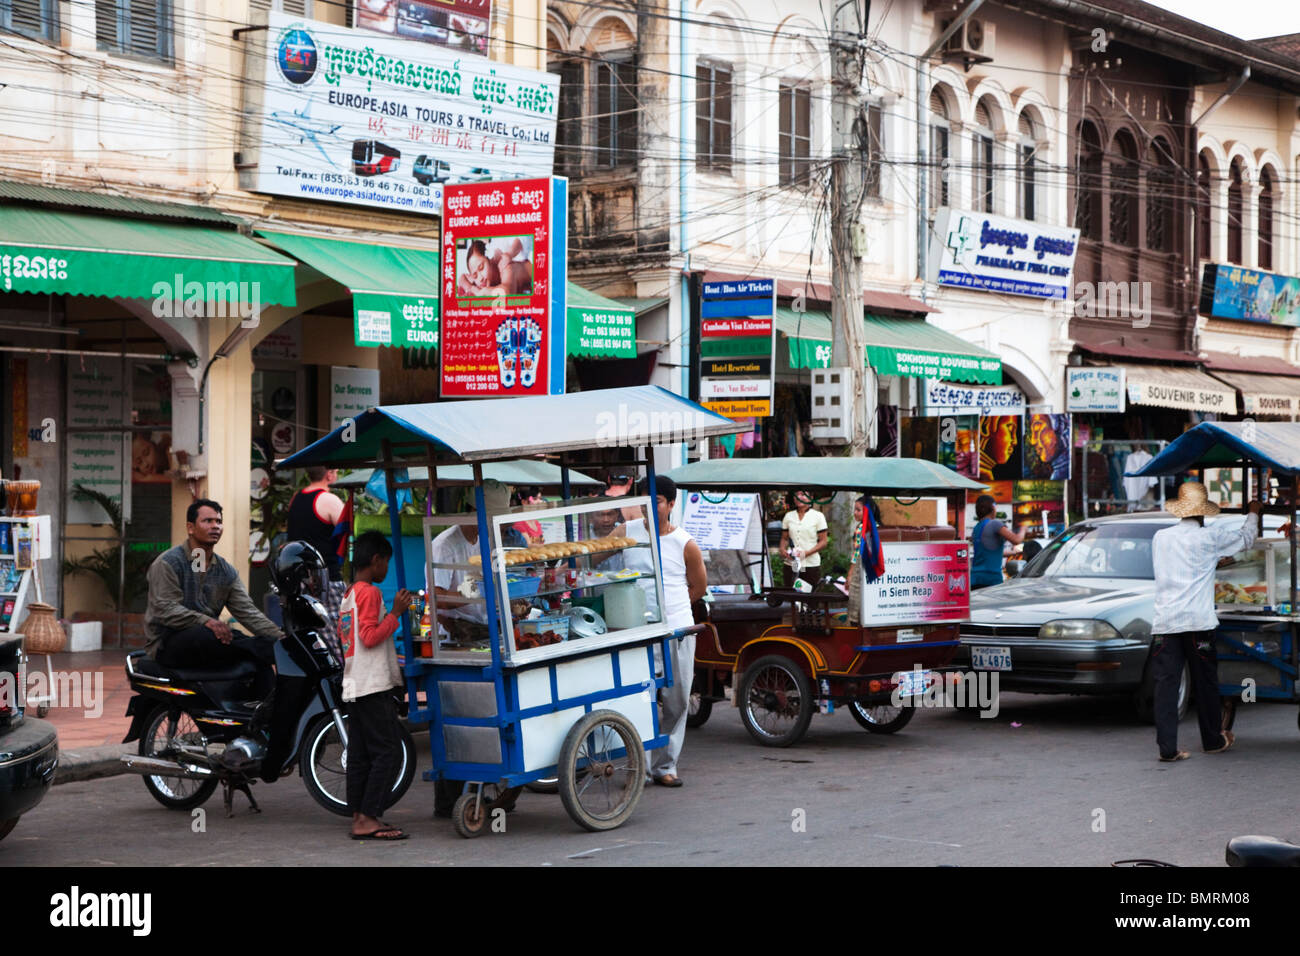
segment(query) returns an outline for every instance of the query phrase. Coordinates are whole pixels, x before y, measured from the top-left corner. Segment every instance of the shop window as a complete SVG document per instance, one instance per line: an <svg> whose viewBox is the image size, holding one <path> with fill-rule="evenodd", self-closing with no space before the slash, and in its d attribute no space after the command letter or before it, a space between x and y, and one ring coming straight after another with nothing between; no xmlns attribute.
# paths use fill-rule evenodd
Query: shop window
<svg viewBox="0 0 1300 956"><path fill-rule="evenodd" d="M1109 240L1114 243L1129 246L1137 246L1138 206L1138 194L1139 182L1136 145L1131 135L1122 130L1114 139L1112 150L1113 154L1109 167Z"/></svg>
<svg viewBox="0 0 1300 956"><path fill-rule="evenodd" d="M1156 139L1148 152L1146 194L1146 247L1154 251L1169 252L1173 247L1173 194L1175 183L1174 171L1168 147L1162 139Z"/></svg>
<svg viewBox="0 0 1300 956"><path fill-rule="evenodd" d="M976 105L972 143L972 208L978 212L993 213L994 209L995 174L994 169L995 143L992 126L991 112L983 99Z"/></svg>
<svg viewBox="0 0 1300 956"><path fill-rule="evenodd" d="M1198 157L1196 179L1195 218L1195 236L1197 256L1203 260L1211 259L1211 201L1212 177L1210 164L1207 154L1203 152Z"/></svg>
<svg viewBox="0 0 1300 956"><path fill-rule="evenodd" d="M728 65L699 63L696 70L696 169L730 174L732 162L732 68Z"/></svg>
<svg viewBox="0 0 1300 956"><path fill-rule="evenodd" d="M576 60L567 60L550 66L550 72L560 75L560 83L555 156L555 167L557 172L564 174L578 171L582 164L582 129L584 62Z"/></svg>
<svg viewBox="0 0 1300 956"><path fill-rule="evenodd" d="M1037 137L1033 121L1027 113L1021 113L1018 122L1017 159L1017 216L1022 219L1033 221L1036 217Z"/></svg>
<svg viewBox="0 0 1300 956"><path fill-rule="evenodd" d="M59 33L58 8L57 0L0 0L0 30L57 43Z"/></svg>
<svg viewBox="0 0 1300 956"><path fill-rule="evenodd" d="M1268 271L1273 269L1274 217L1276 178L1270 166L1264 166L1261 171L1260 183L1261 187L1258 204L1258 246L1257 265L1259 269Z"/></svg>
<svg viewBox="0 0 1300 956"><path fill-rule="evenodd" d="M810 167L811 139L811 92L807 87L781 84L779 88L779 181L781 185L802 185L807 183Z"/></svg>
<svg viewBox="0 0 1300 956"><path fill-rule="evenodd" d="M949 181L950 159L950 126L947 104L941 92L937 88L930 94L930 142L930 205L935 208L949 205L950 197Z"/></svg>
<svg viewBox="0 0 1300 956"><path fill-rule="evenodd" d="M1079 125L1076 153L1075 199L1075 225L1080 231L1083 238L1097 240L1102 239L1102 154L1099 134L1095 125L1085 121Z"/></svg>
<svg viewBox="0 0 1300 956"><path fill-rule="evenodd" d="M595 118L595 138L594 161L597 166L606 168L635 163L636 159L639 106L637 95L637 73L635 65L630 62L604 61L590 64L590 71L594 78L592 96Z"/></svg>
<svg viewBox="0 0 1300 956"><path fill-rule="evenodd" d="M173 61L172 12L172 0L96 0L96 37L99 50L169 63Z"/></svg>
<svg viewBox="0 0 1300 956"><path fill-rule="evenodd" d="M874 103L865 106L865 119L867 140L866 149L865 187L867 196L880 199L884 152L883 135L883 106Z"/></svg>
<svg viewBox="0 0 1300 956"><path fill-rule="evenodd" d="M1234 159L1230 167L1227 206L1227 257L1230 264L1243 264L1243 222L1244 200L1243 169L1240 159Z"/></svg>

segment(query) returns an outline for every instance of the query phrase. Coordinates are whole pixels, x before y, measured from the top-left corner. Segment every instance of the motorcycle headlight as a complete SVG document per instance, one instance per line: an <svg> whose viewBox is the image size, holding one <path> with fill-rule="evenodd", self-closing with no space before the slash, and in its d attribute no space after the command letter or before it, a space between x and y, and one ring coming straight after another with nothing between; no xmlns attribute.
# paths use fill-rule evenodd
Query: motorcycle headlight
<svg viewBox="0 0 1300 956"><path fill-rule="evenodd" d="M1121 637L1118 631L1107 622L1091 619L1063 619L1048 622L1040 627L1038 637L1044 639L1073 640L1093 640L1097 641L1117 639Z"/></svg>

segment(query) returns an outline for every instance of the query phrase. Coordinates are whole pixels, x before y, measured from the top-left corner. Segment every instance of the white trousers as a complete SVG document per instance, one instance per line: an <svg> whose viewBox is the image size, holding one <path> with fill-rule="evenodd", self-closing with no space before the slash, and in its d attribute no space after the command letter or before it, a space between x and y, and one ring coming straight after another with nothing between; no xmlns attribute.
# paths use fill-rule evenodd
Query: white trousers
<svg viewBox="0 0 1300 956"><path fill-rule="evenodd" d="M677 774L677 763L684 741L694 669L696 634L690 634L681 640L669 642L669 648L673 655L673 684L663 690L662 705L661 733L667 734L669 738L667 745L650 752L648 768L654 778Z"/></svg>

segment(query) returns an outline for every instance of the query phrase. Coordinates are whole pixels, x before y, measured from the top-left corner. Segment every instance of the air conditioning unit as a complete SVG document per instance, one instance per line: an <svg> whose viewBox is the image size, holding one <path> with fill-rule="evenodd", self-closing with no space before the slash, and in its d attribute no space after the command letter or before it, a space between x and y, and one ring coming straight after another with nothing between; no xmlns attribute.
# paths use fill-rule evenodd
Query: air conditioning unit
<svg viewBox="0 0 1300 956"><path fill-rule="evenodd" d="M973 65L992 62L994 30L993 25L983 20L972 17L959 27L948 40L944 46L942 57L945 62L960 62L968 72ZM946 31L952 20L948 20L940 22L940 32Z"/></svg>
<svg viewBox="0 0 1300 956"><path fill-rule="evenodd" d="M847 444L853 437L855 408L852 399L852 382L849 368L816 369L812 371L810 435L814 442L822 444ZM874 370L864 369L865 412L868 428L867 443L871 448L875 445L875 426L876 384Z"/></svg>

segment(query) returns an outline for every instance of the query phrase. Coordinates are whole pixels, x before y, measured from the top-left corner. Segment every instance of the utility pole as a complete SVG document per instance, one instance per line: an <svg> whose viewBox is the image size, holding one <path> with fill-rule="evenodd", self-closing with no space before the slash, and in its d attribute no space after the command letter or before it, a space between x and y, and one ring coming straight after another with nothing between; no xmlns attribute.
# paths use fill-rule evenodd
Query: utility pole
<svg viewBox="0 0 1300 956"><path fill-rule="evenodd" d="M831 199L832 307L833 340L831 366L849 369L852 431L847 452L854 457L866 456L867 443L865 337L861 261L865 239L859 216L864 193L864 150L868 140L861 107L862 53L859 42L866 35L871 0L828 0L832 7L832 134Z"/></svg>

